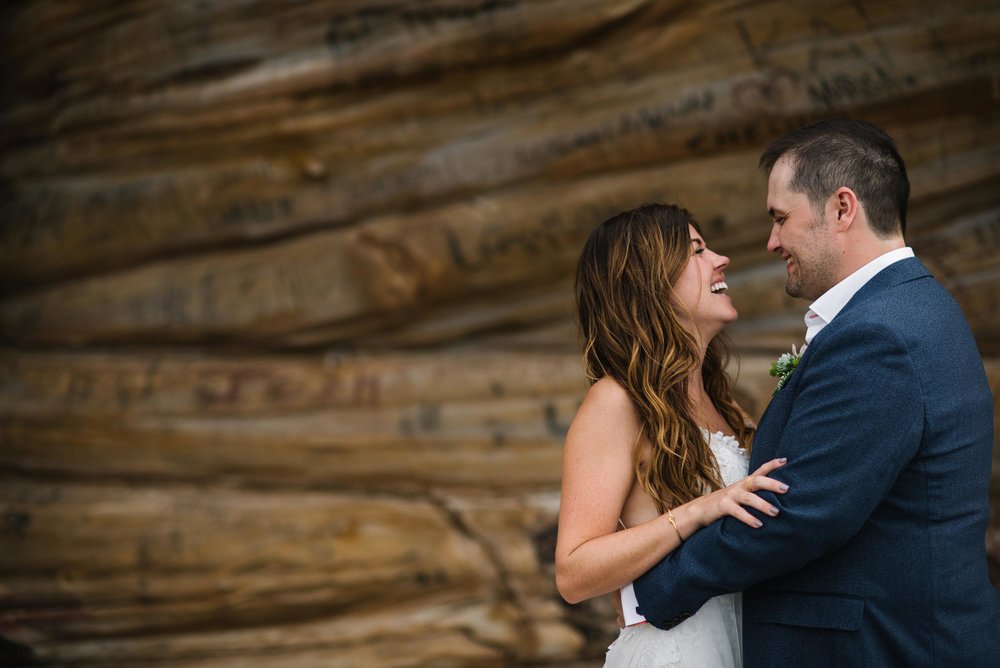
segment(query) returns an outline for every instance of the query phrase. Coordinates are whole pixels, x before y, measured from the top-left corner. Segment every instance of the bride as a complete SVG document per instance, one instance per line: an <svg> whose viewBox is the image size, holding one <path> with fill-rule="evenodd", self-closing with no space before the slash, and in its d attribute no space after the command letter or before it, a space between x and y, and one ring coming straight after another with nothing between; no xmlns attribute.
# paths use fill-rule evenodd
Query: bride
<svg viewBox="0 0 1000 668"><path fill-rule="evenodd" d="M668 631L645 624L631 590L631 582L676 548L691 534L727 514L758 528L761 524L744 506L775 516L778 510L753 492L764 489L783 493L782 484L766 475L784 463L774 459L747 476L748 452L754 429L735 401L724 369L728 350L718 334L738 316L727 293L724 273L730 260L709 250L691 213L675 205L649 204L610 218L592 232L578 260L576 294L586 369L592 384L569 429L564 448L562 491L556 552L556 587L570 604L612 592L620 598L625 626L607 653L605 666L741 666L739 594L711 598L696 614Z"/></svg>

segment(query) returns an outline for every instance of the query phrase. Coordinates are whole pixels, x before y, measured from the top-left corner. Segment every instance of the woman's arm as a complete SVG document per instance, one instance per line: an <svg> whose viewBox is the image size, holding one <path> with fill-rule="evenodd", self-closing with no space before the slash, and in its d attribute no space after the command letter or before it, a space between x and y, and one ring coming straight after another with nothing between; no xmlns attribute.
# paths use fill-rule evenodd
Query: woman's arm
<svg viewBox="0 0 1000 668"><path fill-rule="evenodd" d="M773 506L747 489L743 481L672 509L676 530L666 514L621 531L616 531L620 514L634 482L633 449L639 430L639 421L633 405L625 390L613 379L601 379L591 387L569 429L564 448L562 491L556 552L556 585L564 600L574 603L617 590L642 575L697 530L724 515L731 515L755 527L758 521L742 507L748 505L770 514ZM782 494L781 484L765 475L782 464L774 460L755 472L751 486L754 491L765 489Z"/></svg>

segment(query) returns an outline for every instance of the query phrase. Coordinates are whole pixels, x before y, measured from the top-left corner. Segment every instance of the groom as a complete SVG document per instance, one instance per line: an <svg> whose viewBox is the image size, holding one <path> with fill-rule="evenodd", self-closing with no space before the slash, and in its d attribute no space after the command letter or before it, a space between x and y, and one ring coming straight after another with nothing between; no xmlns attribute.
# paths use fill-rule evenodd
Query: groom
<svg viewBox="0 0 1000 668"><path fill-rule="evenodd" d="M807 315L806 351L763 415L753 445L750 470L775 457L787 457L788 464L771 474L789 485L787 494L759 493L781 511L757 530L727 517L696 533L634 584L641 612L656 627L671 628L695 612L710 596L743 590L743 657L746 666L996 666L1000 660L1000 598L988 580L985 544L993 430L991 396L975 342L958 306L906 247L903 237L909 186L903 161L888 134L869 124L845 119L815 123L775 140L759 161L769 176L767 205L773 224L767 248L786 261L788 295L813 301Z"/></svg>

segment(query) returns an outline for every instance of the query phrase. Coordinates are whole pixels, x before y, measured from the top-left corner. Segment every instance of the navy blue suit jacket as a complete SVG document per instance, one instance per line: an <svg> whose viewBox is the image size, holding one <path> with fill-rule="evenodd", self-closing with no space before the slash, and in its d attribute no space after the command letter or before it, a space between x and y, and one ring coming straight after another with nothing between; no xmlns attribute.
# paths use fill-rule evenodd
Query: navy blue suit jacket
<svg viewBox="0 0 1000 668"><path fill-rule="evenodd" d="M813 340L783 389L776 393L759 424L750 462L751 471L773 457L788 457L788 464L772 475L791 486L786 495L761 494L782 511L776 519L751 511L765 522L760 530L728 517L697 532L634 584L641 612L657 627L670 628L692 614L711 596L743 590L744 661L746 666L996 666L1000 660L1000 596L989 582L985 546L993 433L993 402L976 344L957 304L916 258L894 263L875 276Z"/></svg>

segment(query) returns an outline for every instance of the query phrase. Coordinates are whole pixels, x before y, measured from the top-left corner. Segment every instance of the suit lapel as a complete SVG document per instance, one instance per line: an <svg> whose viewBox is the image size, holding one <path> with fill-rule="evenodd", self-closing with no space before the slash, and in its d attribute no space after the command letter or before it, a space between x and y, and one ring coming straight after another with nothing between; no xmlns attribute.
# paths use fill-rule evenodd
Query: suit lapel
<svg viewBox="0 0 1000 668"><path fill-rule="evenodd" d="M774 393L758 425L751 453L750 467L752 471L766 461L772 458L777 447L780 435L791 411L798 382L809 359L808 349L782 388Z"/></svg>
<svg viewBox="0 0 1000 668"><path fill-rule="evenodd" d="M773 457L794 403L798 382L810 360L811 347L810 345L783 388L775 393L760 420L754 441L750 463L750 471ZM877 274L857 292L839 313L838 318L854 307L876 296L881 292L895 285L931 275L917 258L909 258L890 265ZM825 329L817 335L817 339L823 336Z"/></svg>

